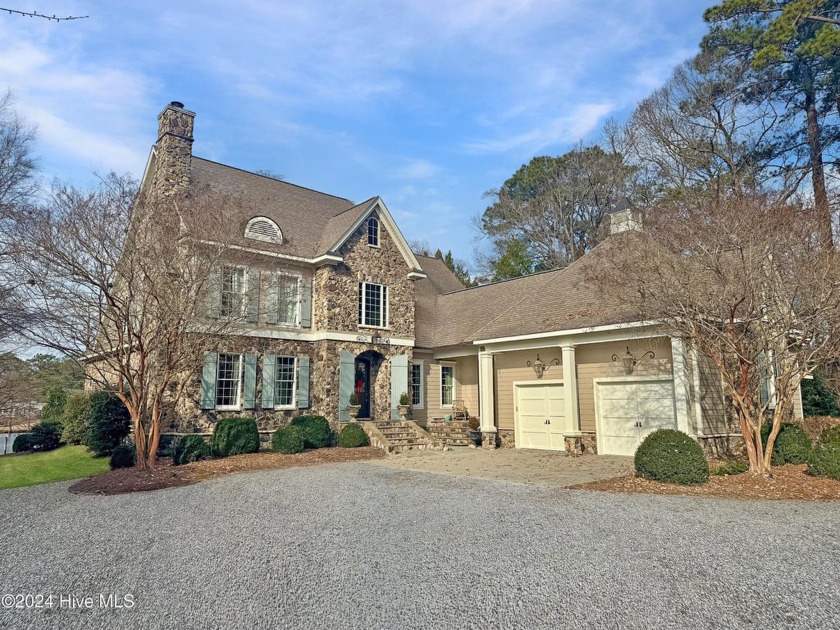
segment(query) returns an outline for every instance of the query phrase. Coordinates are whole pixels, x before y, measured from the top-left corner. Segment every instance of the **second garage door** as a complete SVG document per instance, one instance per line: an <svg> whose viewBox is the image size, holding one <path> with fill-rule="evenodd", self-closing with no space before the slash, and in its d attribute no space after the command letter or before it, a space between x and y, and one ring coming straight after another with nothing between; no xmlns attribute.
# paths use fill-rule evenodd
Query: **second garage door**
<svg viewBox="0 0 840 630"><path fill-rule="evenodd" d="M565 446L563 433L566 428L565 409L562 383L542 383L540 384L515 384L516 424L516 444L517 448L564 450Z"/></svg>
<svg viewBox="0 0 840 630"><path fill-rule="evenodd" d="M656 381L613 381L596 383L597 410L596 421L598 450L599 454L624 455L633 455L642 439L649 433L660 428L675 428L675 409L672 380L658 380Z"/></svg>

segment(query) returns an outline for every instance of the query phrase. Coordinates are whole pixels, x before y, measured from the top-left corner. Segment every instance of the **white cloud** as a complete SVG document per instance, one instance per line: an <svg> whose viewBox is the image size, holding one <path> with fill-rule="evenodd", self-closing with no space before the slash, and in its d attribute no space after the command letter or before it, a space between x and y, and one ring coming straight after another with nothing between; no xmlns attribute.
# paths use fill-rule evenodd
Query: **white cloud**
<svg viewBox="0 0 840 630"><path fill-rule="evenodd" d="M398 179L409 179L413 180L426 179L436 176L440 172L440 168L431 162L421 158L407 160L403 165L395 169L391 176Z"/></svg>

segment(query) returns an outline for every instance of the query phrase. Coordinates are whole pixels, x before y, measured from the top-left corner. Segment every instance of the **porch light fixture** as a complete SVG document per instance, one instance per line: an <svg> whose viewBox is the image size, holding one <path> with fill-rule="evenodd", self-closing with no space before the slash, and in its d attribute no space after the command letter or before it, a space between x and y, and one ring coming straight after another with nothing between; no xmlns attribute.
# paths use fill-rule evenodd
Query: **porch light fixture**
<svg viewBox="0 0 840 630"><path fill-rule="evenodd" d="M553 365L560 365L560 358L552 358L547 364L542 362L538 353L536 359L533 363L531 361L527 361L526 365L534 370L537 378L541 379L546 371Z"/></svg>
<svg viewBox="0 0 840 630"><path fill-rule="evenodd" d="M653 351L647 351L638 359L631 354L628 345L625 355L621 357L615 354L612 355L612 361L621 361L626 375L632 374L636 366L644 360L648 358L652 359L656 357Z"/></svg>

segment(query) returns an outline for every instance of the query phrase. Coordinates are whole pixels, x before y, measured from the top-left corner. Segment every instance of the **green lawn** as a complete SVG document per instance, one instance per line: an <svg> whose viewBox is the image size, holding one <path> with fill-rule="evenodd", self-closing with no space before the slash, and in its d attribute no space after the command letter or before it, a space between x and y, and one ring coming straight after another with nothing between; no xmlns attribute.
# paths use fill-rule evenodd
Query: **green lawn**
<svg viewBox="0 0 840 630"><path fill-rule="evenodd" d="M85 477L91 476L109 470L109 461L107 457L94 458L85 446L65 446L56 450L47 452L0 456L0 489L4 489Z"/></svg>

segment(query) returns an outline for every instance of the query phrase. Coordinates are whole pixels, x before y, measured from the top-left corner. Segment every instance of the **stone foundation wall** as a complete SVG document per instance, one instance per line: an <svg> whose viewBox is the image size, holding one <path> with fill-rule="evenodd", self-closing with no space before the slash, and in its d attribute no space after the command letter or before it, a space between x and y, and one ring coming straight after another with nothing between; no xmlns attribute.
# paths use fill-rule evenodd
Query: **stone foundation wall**
<svg viewBox="0 0 840 630"><path fill-rule="evenodd" d="M564 437L566 452L573 456L577 456L585 454L597 454L597 439L595 432L590 432L580 435Z"/></svg>
<svg viewBox="0 0 840 630"><path fill-rule="evenodd" d="M499 437L499 441L501 448L515 448L515 431L512 429L499 429L498 432Z"/></svg>
<svg viewBox="0 0 840 630"><path fill-rule="evenodd" d="M698 436L697 440L707 458L727 459L737 457L746 457L746 451L745 443L742 435L738 434L728 434L724 435L704 436Z"/></svg>

